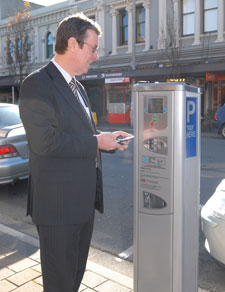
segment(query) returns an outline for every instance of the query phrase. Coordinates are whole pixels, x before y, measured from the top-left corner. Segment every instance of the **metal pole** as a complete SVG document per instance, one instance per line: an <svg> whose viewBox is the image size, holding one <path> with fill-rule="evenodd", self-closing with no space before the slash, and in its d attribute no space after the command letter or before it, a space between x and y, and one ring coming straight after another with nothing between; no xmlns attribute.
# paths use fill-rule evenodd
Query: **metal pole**
<svg viewBox="0 0 225 292"><path fill-rule="evenodd" d="M132 60L131 64L132 70L135 70L136 68L136 58L135 54L136 44L136 0L133 0L132 5L133 14L132 27L133 31L132 32Z"/></svg>
<svg viewBox="0 0 225 292"><path fill-rule="evenodd" d="M14 88L14 86L12 86L12 102L14 105L15 101Z"/></svg>

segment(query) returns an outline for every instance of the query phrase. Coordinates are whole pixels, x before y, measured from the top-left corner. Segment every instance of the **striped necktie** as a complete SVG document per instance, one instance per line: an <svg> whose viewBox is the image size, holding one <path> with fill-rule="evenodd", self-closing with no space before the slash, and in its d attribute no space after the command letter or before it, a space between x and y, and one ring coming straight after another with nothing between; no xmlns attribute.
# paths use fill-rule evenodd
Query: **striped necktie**
<svg viewBox="0 0 225 292"><path fill-rule="evenodd" d="M76 82L74 78L72 78L69 84L70 87L72 91L73 92L76 99L80 105L83 111L89 122L94 133L95 133L95 129L94 128L91 120L90 117L84 107L78 95L78 87ZM82 95L79 91L79 93L86 107L88 107L89 111L90 115L91 113L90 109L86 100Z"/></svg>
<svg viewBox="0 0 225 292"><path fill-rule="evenodd" d="M73 77L69 83L69 85L72 91L73 92L76 99L80 105L86 117L87 118L90 125L94 134L96 134L96 130L94 124L93 126L93 122L82 104L78 95L78 87L76 82L74 78ZM97 147L97 154L96 165L101 171L101 162L99 149ZM91 115L91 111L89 106L85 98L85 96L84 98L79 90L79 93L84 102L84 103L88 108Z"/></svg>

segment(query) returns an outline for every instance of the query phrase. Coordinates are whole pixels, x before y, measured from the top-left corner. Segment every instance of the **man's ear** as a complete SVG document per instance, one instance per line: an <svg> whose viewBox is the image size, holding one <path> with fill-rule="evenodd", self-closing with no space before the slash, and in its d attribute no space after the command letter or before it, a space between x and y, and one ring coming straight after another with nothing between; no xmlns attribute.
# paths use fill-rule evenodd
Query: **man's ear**
<svg viewBox="0 0 225 292"><path fill-rule="evenodd" d="M74 52L77 48L77 46L79 46L78 42L77 41L74 37L70 37L68 40L68 50L70 50Z"/></svg>

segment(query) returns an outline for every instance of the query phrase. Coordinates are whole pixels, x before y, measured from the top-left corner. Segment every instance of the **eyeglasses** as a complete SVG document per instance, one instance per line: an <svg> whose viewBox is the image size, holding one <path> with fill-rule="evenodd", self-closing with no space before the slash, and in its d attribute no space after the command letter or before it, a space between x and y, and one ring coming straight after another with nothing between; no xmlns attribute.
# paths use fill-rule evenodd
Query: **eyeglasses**
<svg viewBox="0 0 225 292"><path fill-rule="evenodd" d="M97 46L93 46L86 42L80 41L80 43L88 45L90 47L93 54L97 52L98 48Z"/></svg>

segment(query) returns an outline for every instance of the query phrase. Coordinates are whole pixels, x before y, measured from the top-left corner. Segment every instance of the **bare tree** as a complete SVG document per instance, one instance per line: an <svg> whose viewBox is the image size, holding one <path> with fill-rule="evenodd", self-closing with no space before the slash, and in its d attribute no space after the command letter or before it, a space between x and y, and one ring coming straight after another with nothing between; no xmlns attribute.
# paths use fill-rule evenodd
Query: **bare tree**
<svg viewBox="0 0 225 292"><path fill-rule="evenodd" d="M17 79L18 79L19 88L24 78L30 71L32 64L33 64L31 56L31 48L33 43L32 28L31 23L30 8L30 4L28 1L24 1L24 10L21 12L19 12L14 16L9 17L9 21L7 24L7 32L6 51L5 49L7 67L10 75Z"/></svg>
<svg viewBox="0 0 225 292"><path fill-rule="evenodd" d="M167 19L167 24L165 29L162 25L161 34L161 35L163 42L163 47L160 51L160 55L161 59L165 60L166 65L170 67L171 67L171 72L170 76L173 78L178 78L179 74L177 68L178 70L180 55L180 46L178 29L178 25L177 20L172 17L168 16Z"/></svg>

